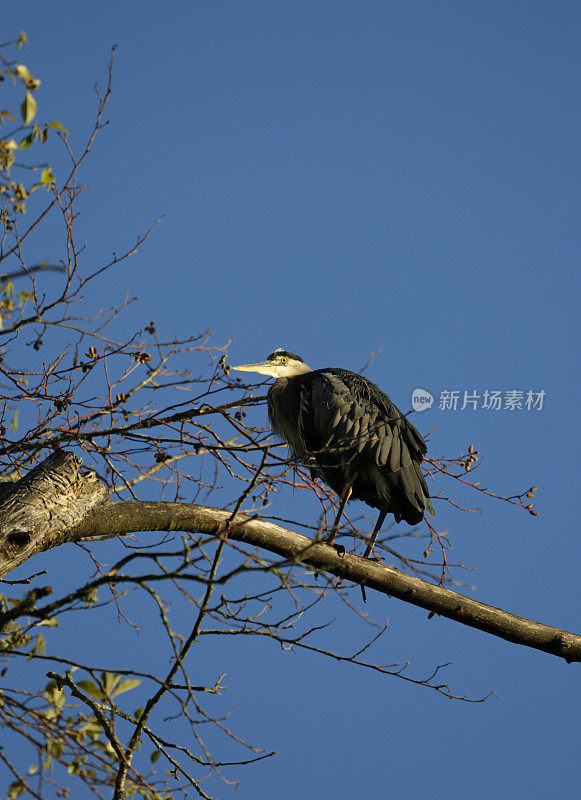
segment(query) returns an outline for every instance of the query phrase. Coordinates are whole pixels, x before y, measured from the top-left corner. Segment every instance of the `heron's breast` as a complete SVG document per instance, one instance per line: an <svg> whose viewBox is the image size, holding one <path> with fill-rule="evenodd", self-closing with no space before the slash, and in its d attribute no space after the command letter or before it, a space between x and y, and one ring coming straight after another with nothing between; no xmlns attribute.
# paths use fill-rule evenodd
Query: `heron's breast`
<svg viewBox="0 0 581 800"><path fill-rule="evenodd" d="M306 448L300 425L301 400L300 395L288 379L279 379L270 389L268 395L268 412L271 423L275 431L286 441L295 457L302 458L305 454Z"/></svg>

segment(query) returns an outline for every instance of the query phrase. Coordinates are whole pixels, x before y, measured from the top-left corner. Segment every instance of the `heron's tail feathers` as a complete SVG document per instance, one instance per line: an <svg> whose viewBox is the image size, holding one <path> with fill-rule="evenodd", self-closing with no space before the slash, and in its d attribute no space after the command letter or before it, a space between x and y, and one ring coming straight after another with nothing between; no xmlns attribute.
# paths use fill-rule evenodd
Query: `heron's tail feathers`
<svg viewBox="0 0 581 800"><path fill-rule="evenodd" d="M385 498L387 508L393 513L397 522L404 520L411 525L416 525L421 522L426 511L433 516L434 510L429 497L429 492L420 465L416 462L412 462L409 466L403 467L394 472L382 472L383 481L381 494Z"/></svg>

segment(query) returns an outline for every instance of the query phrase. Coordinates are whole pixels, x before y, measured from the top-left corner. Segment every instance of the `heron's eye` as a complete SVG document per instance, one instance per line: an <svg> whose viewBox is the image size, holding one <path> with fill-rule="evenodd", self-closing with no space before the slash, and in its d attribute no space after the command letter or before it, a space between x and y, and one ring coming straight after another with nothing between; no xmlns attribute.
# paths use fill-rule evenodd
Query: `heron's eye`
<svg viewBox="0 0 581 800"><path fill-rule="evenodd" d="M287 359L286 357L282 357L281 359L281 363L284 365L286 365L287 361Z"/></svg>

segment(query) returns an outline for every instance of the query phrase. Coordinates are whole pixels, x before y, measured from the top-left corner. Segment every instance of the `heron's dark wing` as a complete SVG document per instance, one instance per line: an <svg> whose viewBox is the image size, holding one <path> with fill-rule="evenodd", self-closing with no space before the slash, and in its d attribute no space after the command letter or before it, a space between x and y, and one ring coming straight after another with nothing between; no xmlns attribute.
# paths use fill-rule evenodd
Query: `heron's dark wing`
<svg viewBox="0 0 581 800"><path fill-rule="evenodd" d="M403 503L402 516L419 521L425 509L433 512L426 483L420 465L427 448L419 432L380 389L364 377L348 371L334 368L311 373L311 405L313 412L310 416L320 442L325 440L335 452L357 453L357 467L363 474L370 463L375 465L383 479L381 487L386 502L392 506L397 502ZM362 493L360 498L370 502ZM356 467L354 458L351 467Z"/></svg>
<svg viewBox="0 0 581 800"><path fill-rule="evenodd" d="M310 412L304 417L311 417L320 439L331 440L337 445L342 444L373 456L378 466L387 466L394 472L402 466L408 467L414 459L421 461L426 451L425 443L416 429L380 389L360 375L340 369L328 369L312 373Z"/></svg>

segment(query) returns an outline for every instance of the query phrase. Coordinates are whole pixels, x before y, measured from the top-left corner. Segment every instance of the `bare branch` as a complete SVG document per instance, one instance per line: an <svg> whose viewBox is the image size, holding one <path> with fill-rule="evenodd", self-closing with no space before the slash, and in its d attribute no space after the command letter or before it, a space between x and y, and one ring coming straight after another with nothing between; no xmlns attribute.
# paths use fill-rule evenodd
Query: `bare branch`
<svg viewBox="0 0 581 800"><path fill-rule="evenodd" d="M255 517L251 518L239 514L227 525L230 514L220 509L179 503L145 502L112 503L90 512L84 522L68 534L73 538L114 536L144 530L177 530L218 536L227 532L228 538L260 547L283 556L288 563L303 563L320 572L326 572L412 604L498 637L561 657L568 662L581 661L581 636L515 615L389 567L349 554L339 555L335 548Z"/></svg>

